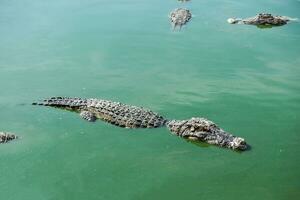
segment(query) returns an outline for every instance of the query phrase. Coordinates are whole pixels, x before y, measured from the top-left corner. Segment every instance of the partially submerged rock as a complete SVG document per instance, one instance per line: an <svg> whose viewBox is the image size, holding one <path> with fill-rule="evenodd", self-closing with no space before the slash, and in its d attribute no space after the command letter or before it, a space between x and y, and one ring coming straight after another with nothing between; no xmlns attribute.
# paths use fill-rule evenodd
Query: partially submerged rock
<svg viewBox="0 0 300 200"><path fill-rule="evenodd" d="M180 28L188 22L192 17L192 16L191 12L187 9L182 8L178 8L171 12L169 17L173 26L174 30L177 26Z"/></svg>
<svg viewBox="0 0 300 200"><path fill-rule="evenodd" d="M286 24L290 21L292 21L297 20L284 16L274 16L271 14L265 13L261 13L253 17L243 19L239 18L229 18L227 21L228 23L233 24L244 24L260 26L281 26Z"/></svg>
<svg viewBox="0 0 300 200"><path fill-rule="evenodd" d="M0 143L6 143L12 140L17 139L17 136L11 133L4 132L0 132Z"/></svg>

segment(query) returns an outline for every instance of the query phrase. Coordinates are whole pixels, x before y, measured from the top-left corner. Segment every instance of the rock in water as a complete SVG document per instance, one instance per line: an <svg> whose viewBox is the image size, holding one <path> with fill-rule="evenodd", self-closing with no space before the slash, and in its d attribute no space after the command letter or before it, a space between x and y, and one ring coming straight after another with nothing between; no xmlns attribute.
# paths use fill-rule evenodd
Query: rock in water
<svg viewBox="0 0 300 200"><path fill-rule="evenodd" d="M189 22L192 17L192 15L190 11L186 9L182 8L178 8L171 12L169 17L173 26L174 30L178 25L179 27L180 28L188 22Z"/></svg>

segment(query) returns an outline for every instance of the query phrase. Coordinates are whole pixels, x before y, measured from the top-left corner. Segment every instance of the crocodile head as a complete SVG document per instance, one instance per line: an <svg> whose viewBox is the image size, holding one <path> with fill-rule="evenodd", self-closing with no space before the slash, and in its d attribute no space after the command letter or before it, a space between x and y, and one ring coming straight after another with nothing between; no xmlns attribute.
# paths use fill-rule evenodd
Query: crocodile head
<svg viewBox="0 0 300 200"><path fill-rule="evenodd" d="M214 123L204 118L192 118L188 120L173 120L168 122L167 125L168 129L173 133L177 135L191 140L198 141L206 142L206 143L228 148L236 150L245 150L249 147L243 138L234 136L220 128Z"/></svg>
<svg viewBox="0 0 300 200"><path fill-rule="evenodd" d="M0 132L0 143L6 143L10 141L18 138L17 136L11 133L4 132Z"/></svg>

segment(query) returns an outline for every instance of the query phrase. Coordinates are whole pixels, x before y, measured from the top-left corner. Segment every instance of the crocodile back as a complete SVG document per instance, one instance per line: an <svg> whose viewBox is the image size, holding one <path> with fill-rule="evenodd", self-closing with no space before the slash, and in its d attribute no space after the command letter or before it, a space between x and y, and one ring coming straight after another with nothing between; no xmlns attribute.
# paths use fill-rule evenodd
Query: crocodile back
<svg viewBox="0 0 300 200"><path fill-rule="evenodd" d="M127 105L122 103L96 99L87 99L87 110L95 114L97 118L101 119L117 126L128 128L155 128L160 127L165 125L166 121L163 117L156 113L150 110L140 107Z"/></svg>
<svg viewBox="0 0 300 200"><path fill-rule="evenodd" d="M140 107L127 105L122 103L105 100L97 99L71 98L69 97L51 97L37 103L33 103L33 105L39 105L59 108L73 111L77 112L88 111L89 113L97 118L117 126L128 128L155 128L160 127L165 125L166 121L163 117L156 113L150 110Z"/></svg>

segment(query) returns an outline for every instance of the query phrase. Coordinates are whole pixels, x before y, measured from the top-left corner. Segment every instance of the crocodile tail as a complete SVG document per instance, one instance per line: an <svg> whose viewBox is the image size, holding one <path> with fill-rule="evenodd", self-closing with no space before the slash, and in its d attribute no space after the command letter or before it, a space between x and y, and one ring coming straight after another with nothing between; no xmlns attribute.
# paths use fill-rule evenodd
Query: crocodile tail
<svg viewBox="0 0 300 200"><path fill-rule="evenodd" d="M166 123L167 128L174 134L178 136L192 140L204 142L227 148L241 150L245 150L249 147L246 143L244 139L239 137L234 136L220 128L214 123L204 118L192 118L188 120L171 120Z"/></svg>
<svg viewBox="0 0 300 200"><path fill-rule="evenodd" d="M87 99L78 98L60 97L52 97L43 100L39 102L32 103L32 105L38 105L54 107L69 108L74 109L82 107L85 107L87 104Z"/></svg>

